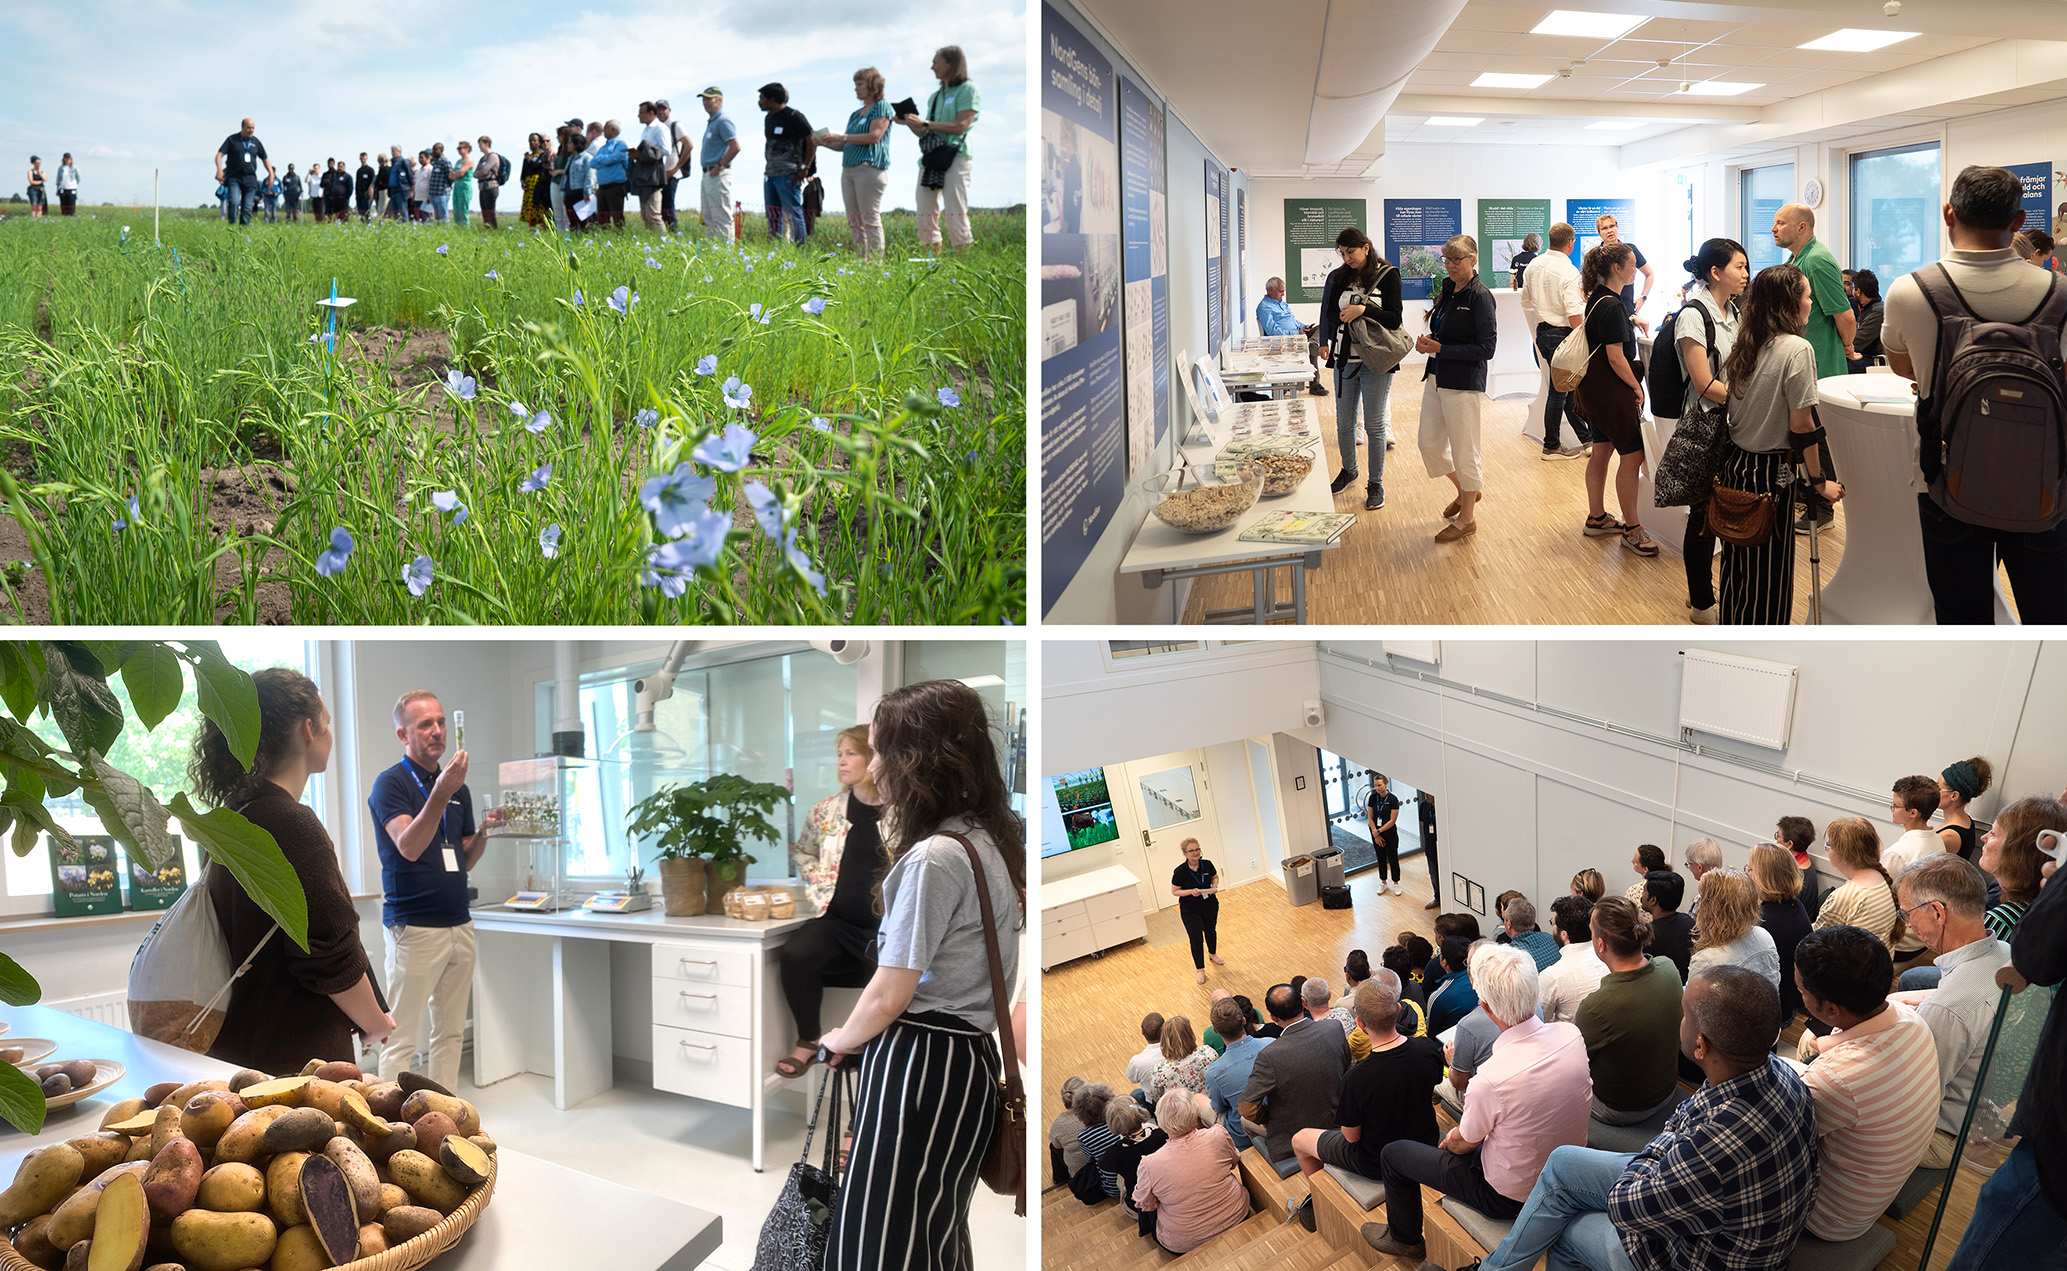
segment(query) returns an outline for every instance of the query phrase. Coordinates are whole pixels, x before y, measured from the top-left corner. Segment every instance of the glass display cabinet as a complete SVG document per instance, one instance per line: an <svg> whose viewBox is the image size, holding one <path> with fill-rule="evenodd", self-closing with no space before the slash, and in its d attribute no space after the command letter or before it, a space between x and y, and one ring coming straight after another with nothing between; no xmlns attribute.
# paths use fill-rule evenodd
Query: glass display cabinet
<svg viewBox="0 0 2067 1271"><path fill-rule="evenodd" d="M639 899L651 865L625 831L632 806L660 787L696 777L688 768L660 757L634 750L602 758L551 756L499 764L496 806L504 811L505 823L488 831L492 840L508 841L520 849L517 895L508 902L509 908L542 911L587 907L627 913L647 907Z"/></svg>

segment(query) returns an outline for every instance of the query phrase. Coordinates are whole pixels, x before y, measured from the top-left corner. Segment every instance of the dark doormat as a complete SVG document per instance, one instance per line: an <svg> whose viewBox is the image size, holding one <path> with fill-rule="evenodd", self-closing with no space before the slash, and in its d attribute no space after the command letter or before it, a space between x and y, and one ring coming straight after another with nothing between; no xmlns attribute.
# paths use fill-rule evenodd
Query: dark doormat
<svg viewBox="0 0 2067 1271"><path fill-rule="evenodd" d="M1345 875L1351 875L1378 864L1375 846L1366 839L1346 830L1339 824L1330 824L1330 837L1332 845L1341 850Z"/></svg>

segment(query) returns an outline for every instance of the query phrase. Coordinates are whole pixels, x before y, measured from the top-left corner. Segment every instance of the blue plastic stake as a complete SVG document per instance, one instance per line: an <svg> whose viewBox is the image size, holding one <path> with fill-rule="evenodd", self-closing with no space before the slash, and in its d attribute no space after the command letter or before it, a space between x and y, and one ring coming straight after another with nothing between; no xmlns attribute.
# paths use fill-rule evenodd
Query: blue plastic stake
<svg viewBox="0 0 2067 1271"><path fill-rule="evenodd" d="M337 297L337 281L334 276L329 299L333 302L329 309L325 346L326 380L326 420L330 415L330 384L331 362L334 352L337 311L335 304Z"/></svg>

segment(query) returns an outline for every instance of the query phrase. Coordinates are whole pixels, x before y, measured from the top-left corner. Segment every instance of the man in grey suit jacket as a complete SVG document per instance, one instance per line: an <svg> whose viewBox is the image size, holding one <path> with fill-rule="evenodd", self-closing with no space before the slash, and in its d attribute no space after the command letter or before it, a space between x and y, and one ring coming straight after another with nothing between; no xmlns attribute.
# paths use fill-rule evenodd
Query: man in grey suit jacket
<svg viewBox="0 0 2067 1271"><path fill-rule="evenodd" d="M1306 1003L1295 999L1289 985L1274 986L1266 996L1266 1010L1284 1029L1274 1044L1259 1052L1241 1099L1242 1116L1265 1127L1263 1153L1274 1162L1292 1159L1291 1139L1298 1130L1309 1128L1336 1129L1336 1102L1343 1074L1350 1064L1346 1033L1340 1024L1327 1015L1330 990L1324 978L1313 978L1304 983Z"/></svg>

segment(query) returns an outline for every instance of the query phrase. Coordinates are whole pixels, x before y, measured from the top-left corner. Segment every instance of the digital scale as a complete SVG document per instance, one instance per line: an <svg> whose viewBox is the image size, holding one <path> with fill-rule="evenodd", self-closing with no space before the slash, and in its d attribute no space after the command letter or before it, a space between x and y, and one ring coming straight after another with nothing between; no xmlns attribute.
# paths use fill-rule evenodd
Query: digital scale
<svg viewBox="0 0 2067 1271"><path fill-rule="evenodd" d="M506 907L511 910L548 912L557 910L556 896L551 892L521 891L505 903Z"/></svg>
<svg viewBox="0 0 2067 1271"><path fill-rule="evenodd" d="M584 903L583 908L592 911L611 913L629 913L651 909L651 896L643 891L598 892Z"/></svg>

